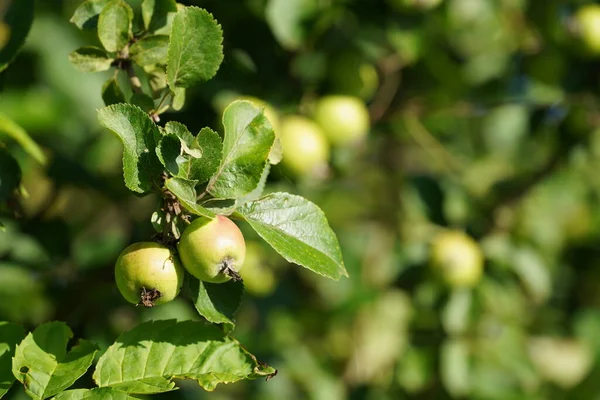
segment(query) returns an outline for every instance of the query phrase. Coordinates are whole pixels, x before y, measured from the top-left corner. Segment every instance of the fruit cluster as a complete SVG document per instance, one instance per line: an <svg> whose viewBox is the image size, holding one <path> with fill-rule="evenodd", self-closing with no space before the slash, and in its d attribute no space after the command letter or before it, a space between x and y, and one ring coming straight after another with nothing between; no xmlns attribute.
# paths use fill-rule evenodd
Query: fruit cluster
<svg viewBox="0 0 600 400"><path fill-rule="evenodd" d="M118 289L127 301L149 307L166 303L174 299L180 292L184 278L184 269L193 276L205 282L222 283L232 279L237 280L241 279L238 273L244 262L246 251L244 237L236 224L226 217L219 215L212 219L201 217L194 220L184 231L176 248L153 242L141 242L130 245L118 257L115 268L115 276Z"/></svg>

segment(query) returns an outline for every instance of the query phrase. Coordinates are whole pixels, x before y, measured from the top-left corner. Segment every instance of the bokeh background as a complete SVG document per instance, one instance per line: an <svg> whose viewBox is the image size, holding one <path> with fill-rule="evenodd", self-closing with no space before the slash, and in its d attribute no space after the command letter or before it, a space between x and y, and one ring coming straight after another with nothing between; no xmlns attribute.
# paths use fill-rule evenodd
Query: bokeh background
<svg viewBox="0 0 600 400"><path fill-rule="evenodd" d="M369 108L373 125L365 141L352 146L334 147L326 177L294 176L275 166L266 190L287 190L309 198L323 208L339 238L350 278L334 282L287 263L244 226L250 254L244 275L247 287L234 334L252 353L280 370L275 379L219 386L215 392L203 393L194 382L181 382L181 391L154 396L158 399L326 399L496 399L501 400L600 399L600 88L600 12L590 0L207 0L183 2L207 8L223 26L225 59L215 79L188 91L185 109L164 115L162 121L179 120L196 133L205 126L221 129L219 115L224 103L237 96L254 96L271 104L282 119L291 114L310 115L315 102L324 95L343 93L360 97ZM136 197L123 186L120 143L97 123L95 110L103 106L99 90L109 74L80 74L68 62L67 55L79 46L97 43L93 33L82 32L68 22L79 0L40 1L26 47L1 78L0 110L27 130L49 156L49 166L42 167L9 142L22 167L27 196L20 200L20 218L0 214L7 230L0 233L0 320L16 321L30 328L49 320L67 321L77 336L93 340L105 348L122 332L144 320L162 318L200 318L185 298L153 309L130 306L121 298L113 282L113 263L122 249L132 242L148 240L154 232L149 218L159 202L155 196ZM482 279L472 288L452 287L438 278L431 268L431 244L441 232L463 231L475 241L486 259ZM18 385L9 394L10 400L27 398ZM89 373L77 385L92 385Z"/></svg>

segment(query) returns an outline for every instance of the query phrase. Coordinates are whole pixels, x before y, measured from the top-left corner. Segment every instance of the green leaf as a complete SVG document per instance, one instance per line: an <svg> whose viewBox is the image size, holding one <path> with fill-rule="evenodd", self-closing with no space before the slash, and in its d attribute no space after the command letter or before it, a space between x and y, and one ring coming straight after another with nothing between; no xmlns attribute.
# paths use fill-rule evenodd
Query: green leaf
<svg viewBox="0 0 600 400"><path fill-rule="evenodd" d="M12 372L12 359L17 343L21 342L25 335L25 329L19 325L7 322L0 322L0 398L6 394L15 380L15 377Z"/></svg>
<svg viewBox="0 0 600 400"><path fill-rule="evenodd" d="M184 179L197 181L199 183L204 183L212 176L217 169L221 161L222 155L222 143L219 135L209 128L203 128L195 138L184 125L177 122L171 121L166 124L165 131L169 135L176 135L180 140L180 151L177 155L171 154L176 157L177 163L177 168L169 171L174 175ZM173 142L172 147L176 146Z"/></svg>
<svg viewBox="0 0 600 400"><path fill-rule="evenodd" d="M168 49L167 78L169 85L173 90L178 87L190 87L194 85L211 79L216 73L223 59L223 49L222 45L223 37L221 26L216 21L206 10L195 7L186 7L177 13L173 21Z"/></svg>
<svg viewBox="0 0 600 400"><path fill-rule="evenodd" d="M115 58L111 58L106 51L97 47L87 46L73 51L69 55L69 60L77 70L84 72L97 72L109 70Z"/></svg>
<svg viewBox="0 0 600 400"><path fill-rule="evenodd" d="M229 383L241 380L272 376L277 371L259 362L234 339L228 336L217 326L195 321L156 320L147 322L120 336L99 360L93 376L99 387L111 387L129 393L145 394L165 392L176 389L172 379L176 377L194 379L206 390L212 390L220 383Z"/></svg>
<svg viewBox="0 0 600 400"><path fill-rule="evenodd" d="M28 34L32 24L34 16L34 0L14 0L7 4L3 4L3 17L1 20L9 30L10 37L4 47L0 47L0 72L7 68L22 47Z"/></svg>
<svg viewBox="0 0 600 400"><path fill-rule="evenodd" d="M240 305L244 289L244 284L240 281L229 281L224 283L216 284L204 282L189 276L188 282L192 293L192 298L197 311L201 315L209 322L219 324L224 324L228 333L235 327L234 316Z"/></svg>
<svg viewBox="0 0 600 400"><path fill-rule="evenodd" d="M111 0L86 0L78 6L70 20L70 22L76 25L80 29L94 29L97 27L99 15L103 9L109 2Z"/></svg>
<svg viewBox="0 0 600 400"><path fill-rule="evenodd" d="M255 189L240 198L236 199L236 206L238 207L248 202L254 201L259 199L262 195L264 191L266 184L271 168L271 164L267 163L264 169L258 184Z"/></svg>
<svg viewBox="0 0 600 400"><path fill-rule="evenodd" d="M182 170L186 171L190 179L196 180L200 183L207 182L216 171L222 159L222 144L220 136L215 131L205 127L199 133L191 144L186 145L192 149L198 147L202 150L202 158L187 157L185 162L181 164Z"/></svg>
<svg viewBox="0 0 600 400"><path fill-rule="evenodd" d="M42 165L45 165L47 161L46 157L42 150L37 144L25 131L25 130L3 114L0 113L0 139L3 135L11 138L21 145L22 148L33 158Z"/></svg>
<svg viewBox="0 0 600 400"><path fill-rule="evenodd" d="M269 121L261 110L248 101L234 101L225 110L223 114L224 131L223 154L223 160L208 184L209 192L216 198L237 198L249 193L257 187L266 164L275 136Z"/></svg>
<svg viewBox="0 0 600 400"><path fill-rule="evenodd" d="M265 10L265 17L275 37L282 46L289 50L295 50L303 43L308 33L309 33L306 22L310 18L315 14L318 8L316 0L269 0Z"/></svg>
<svg viewBox="0 0 600 400"><path fill-rule="evenodd" d="M115 104L98 110L98 119L101 125L114 132L124 145L123 160L123 169L126 186L134 192L145 193L152 190L152 183L158 179L163 170L155 152L156 143L160 136L159 129L146 113L138 107L128 104Z"/></svg>
<svg viewBox="0 0 600 400"><path fill-rule="evenodd" d="M446 304L441 313L441 321L443 326L447 333L454 335L462 334L467 330L470 320L470 315L473 299L471 288L455 288L451 292Z"/></svg>
<svg viewBox="0 0 600 400"><path fill-rule="evenodd" d="M214 218L215 214L207 209L197 204L196 199L196 193L195 189L196 181L190 181L178 178L170 178L165 183L165 187L174 195L175 195L183 207L189 212L195 215L204 216L210 218Z"/></svg>
<svg viewBox="0 0 600 400"><path fill-rule="evenodd" d="M104 84L102 88L102 97L104 102L106 106L119 103L125 103L125 96L119 85L118 81L114 78L109 78Z"/></svg>
<svg viewBox="0 0 600 400"><path fill-rule="evenodd" d="M135 397L130 396L126 393L108 387L106 388L82 389L75 389L62 392L53 398L53 400L124 400L135 399Z"/></svg>
<svg viewBox="0 0 600 400"><path fill-rule="evenodd" d="M338 241L323 212L313 203L302 197L284 193L272 193L258 200L245 204L238 211L257 233L281 255L288 261L305 267L316 273L336 280L343 276L348 276L343 261Z"/></svg>
<svg viewBox="0 0 600 400"><path fill-rule="evenodd" d="M166 64L167 56L167 52L169 41L169 37L164 35L154 35L150 36L147 36L135 42L130 48L130 56L134 62L141 66L160 64Z"/></svg>
<svg viewBox="0 0 600 400"><path fill-rule="evenodd" d="M468 345L463 339L457 339L451 338L445 340L442 344L440 350L440 376L442 383L447 391L454 397L463 397L467 396L470 390L469 350Z"/></svg>
<svg viewBox="0 0 600 400"><path fill-rule="evenodd" d="M21 180L21 170L17 162L8 151L0 147L0 203L6 201L12 194L19 185Z"/></svg>
<svg viewBox="0 0 600 400"><path fill-rule="evenodd" d="M130 6L122 0L112 0L105 6L99 16L98 23L98 36L100 41L106 50L112 52L116 52L122 50L128 43L132 35L131 31L132 29L133 12Z"/></svg>
<svg viewBox="0 0 600 400"><path fill-rule="evenodd" d="M273 145L270 151L268 159L270 164L275 165L280 163L283 157L283 147L279 138L277 136L274 141Z"/></svg>
<svg viewBox="0 0 600 400"><path fill-rule="evenodd" d="M186 94L186 89L181 87L180 87L173 89L173 98L171 103L171 107L175 110L178 111L182 109L185 104Z"/></svg>
<svg viewBox="0 0 600 400"><path fill-rule="evenodd" d="M85 373L90 366L98 349L96 345L88 341L82 340L67 353L66 347L69 340L73 337L73 333L67 325L62 322L50 322L37 327L33 333L29 333L25 339L17 346L12 365L12 372L25 387L25 391L34 399L44 399L52 396L68 388L80 377Z"/></svg>
<svg viewBox="0 0 600 400"><path fill-rule="evenodd" d="M152 32L165 26L168 24L168 17L170 13L177 13L177 5L175 0L144 0L141 5L142 11L142 16L144 23L144 25L148 31Z"/></svg>

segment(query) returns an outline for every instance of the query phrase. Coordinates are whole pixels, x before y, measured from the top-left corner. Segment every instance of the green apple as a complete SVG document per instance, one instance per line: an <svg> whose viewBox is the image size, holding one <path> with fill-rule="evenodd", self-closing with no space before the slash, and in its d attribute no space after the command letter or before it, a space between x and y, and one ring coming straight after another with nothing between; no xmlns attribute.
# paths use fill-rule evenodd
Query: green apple
<svg viewBox="0 0 600 400"><path fill-rule="evenodd" d="M244 281L244 286L246 291L251 294L258 297L263 297L272 293L276 286L277 281L274 272L269 268L267 256L263 247L257 242L251 241L246 244L246 257L245 262L240 274Z"/></svg>
<svg viewBox="0 0 600 400"><path fill-rule="evenodd" d="M360 54L347 52L339 55L331 62L329 75L333 90L337 93L356 96L366 100L370 99L375 93L379 85L379 77L375 66L364 59Z"/></svg>
<svg viewBox="0 0 600 400"><path fill-rule="evenodd" d="M314 119L321 128L332 145L337 146L342 146L356 143L361 141L368 134L370 126L370 119L368 110L363 101L357 97L340 95L331 95L320 98L316 105L314 113Z"/></svg>
<svg viewBox="0 0 600 400"><path fill-rule="evenodd" d="M178 295L184 279L184 271L177 256L172 253L170 249L163 245L152 242L139 242L129 246L119 255L115 267L115 276L117 287L125 299L131 303L143 305L149 307L166 303L172 300Z"/></svg>
<svg viewBox="0 0 600 400"><path fill-rule="evenodd" d="M594 363L593 350L583 343L574 339L545 336L531 337L528 346L528 350L529 356L535 368L541 376L547 380L556 384L564 389L568 389L573 387L582 381L589 373Z"/></svg>
<svg viewBox="0 0 600 400"><path fill-rule="evenodd" d="M483 254L478 244L471 238L462 232L458 231L446 231L437 235L434 239L431 248L431 265L434 270L442 279L446 283L452 287L471 287L476 285L480 281L483 271Z"/></svg>
<svg viewBox="0 0 600 400"><path fill-rule="evenodd" d="M232 279L237 280L241 279L238 273L244 263L246 252L244 237L237 225L225 216L218 215L212 219L201 217L194 220L184 231L177 246L182 264L191 275L203 281L213 283L222 283Z"/></svg>
<svg viewBox="0 0 600 400"><path fill-rule="evenodd" d="M576 25L575 29L585 48L590 54L600 54L600 5L594 4L589 4L579 8L574 17Z"/></svg>
<svg viewBox="0 0 600 400"><path fill-rule="evenodd" d="M329 145L320 127L313 121L305 117L295 115L284 117L281 122L280 139L283 150L282 166L289 171L298 176L307 176L327 169L330 151Z"/></svg>

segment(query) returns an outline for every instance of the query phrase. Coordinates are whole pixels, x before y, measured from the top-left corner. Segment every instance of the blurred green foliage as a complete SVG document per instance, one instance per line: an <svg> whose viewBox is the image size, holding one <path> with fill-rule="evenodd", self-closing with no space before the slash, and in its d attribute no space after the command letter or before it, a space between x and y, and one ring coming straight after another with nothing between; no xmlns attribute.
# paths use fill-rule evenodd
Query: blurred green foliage
<svg viewBox="0 0 600 400"><path fill-rule="evenodd" d="M368 102L372 126L365 143L332 149L330 170L324 179L297 178L275 165L266 190L285 190L306 196L323 208L340 241L350 278L334 282L288 264L248 231L247 291L237 321L234 336L280 372L273 380L236 383L205 394L193 383L182 383L182 390L155 397L179 399L437 399L454 398L523 400L600 398L600 177L599 59L594 53L600 38L593 8L580 22L577 18L592 0L228 0L185 1L208 9L223 26L225 61L214 79L188 91L182 111L164 114L162 123L172 119L183 122L194 132L207 125L222 128L219 120L224 100L248 95L267 101L278 113L311 115L317 98L331 94L354 94ZM65 320L78 336L93 340L104 349L122 332L150 318L198 318L192 305L181 299L150 310L127 305L113 284L113 263L122 249L132 242L147 240L153 233L150 217L159 199L133 196L124 186L121 173L121 145L97 124L96 110L104 104L100 89L111 73L85 74L69 65L68 53L96 39L68 22L79 0L37 1L35 19L24 49L1 77L0 112L25 129L43 149L47 166L28 156L15 141L7 140L7 148L18 160L24 178L19 201L0 213L0 318L32 326L48 320ZM481 281L473 288L449 288L429 266L432 239L445 230L465 231L483 250L485 264ZM24 399L23 389L13 388L7 398ZM89 387L89 373L75 385Z"/></svg>

